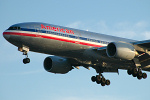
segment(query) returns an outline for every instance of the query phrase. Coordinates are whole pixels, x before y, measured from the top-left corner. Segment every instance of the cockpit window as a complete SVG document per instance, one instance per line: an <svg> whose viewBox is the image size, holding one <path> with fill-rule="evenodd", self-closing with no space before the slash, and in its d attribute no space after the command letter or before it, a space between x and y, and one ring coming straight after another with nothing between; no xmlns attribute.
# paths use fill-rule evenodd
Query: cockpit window
<svg viewBox="0 0 150 100"><path fill-rule="evenodd" d="M8 30L20 30L22 28L18 27L9 27Z"/></svg>

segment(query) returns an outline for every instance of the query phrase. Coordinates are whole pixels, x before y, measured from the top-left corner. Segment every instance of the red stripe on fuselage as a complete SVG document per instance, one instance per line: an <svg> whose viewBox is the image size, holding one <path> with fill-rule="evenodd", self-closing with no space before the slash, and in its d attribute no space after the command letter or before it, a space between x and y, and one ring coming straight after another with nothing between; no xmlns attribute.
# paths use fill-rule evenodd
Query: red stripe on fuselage
<svg viewBox="0 0 150 100"><path fill-rule="evenodd" d="M3 35L12 35L25 36L34 37L43 38L56 40L61 41L73 43L78 44L89 46L96 47L103 47L103 46L89 43L82 42L73 40L63 39L62 38L49 36L36 34L23 33L15 32L4 32Z"/></svg>

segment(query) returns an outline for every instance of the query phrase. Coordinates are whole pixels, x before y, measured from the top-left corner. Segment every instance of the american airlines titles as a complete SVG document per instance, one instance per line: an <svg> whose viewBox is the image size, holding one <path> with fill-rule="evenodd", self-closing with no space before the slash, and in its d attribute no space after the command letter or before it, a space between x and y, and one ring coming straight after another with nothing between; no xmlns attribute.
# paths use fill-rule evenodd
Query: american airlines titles
<svg viewBox="0 0 150 100"><path fill-rule="evenodd" d="M41 29L45 29L50 30L61 32L70 34L74 34L75 33L71 30L65 29L58 27L45 26L42 24L41 25Z"/></svg>

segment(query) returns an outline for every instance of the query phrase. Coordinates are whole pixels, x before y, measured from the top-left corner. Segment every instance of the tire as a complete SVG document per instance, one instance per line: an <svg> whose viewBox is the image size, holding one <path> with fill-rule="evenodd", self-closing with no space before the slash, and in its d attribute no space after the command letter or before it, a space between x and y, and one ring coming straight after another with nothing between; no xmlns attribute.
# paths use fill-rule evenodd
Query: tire
<svg viewBox="0 0 150 100"><path fill-rule="evenodd" d="M132 69L130 67L127 71L128 75L131 75L132 73Z"/></svg>
<svg viewBox="0 0 150 100"><path fill-rule="evenodd" d="M142 71L138 71L137 76L142 77L143 74Z"/></svg>
<svg viewBox="0 0 150 100"><path fill-rule="evenodd" d="M133 78L134 77L136 77L138 72L136 68L135 67L132 71Z"/></svg>
<svg viewBox="0 0 150 100"><path fill-rule="evenodd" d="M101 83L105 84L106 80L103 76L101 79Z"/></svg>
<svg viewBox="0 0 150 100"><path fill-rule="evenodd" d="M94 76L91 77L92 82L95 82L96 81L96 77Z"/></svg>
<svg viewBox="0 0 150 100"><path fill-rule="evenodd" d="M23 63L25 64L30 63L30 59L29 58L25 58L24 60L23 58Z"/></svg>
<svg viewBox="0 0 150 100"><path fill-rule="evenodd" d="M23 63L26 64L27 63L25 58L24 60L23 58Z"/></svg>
<svg viewBox="0 0 150 100"><path fill-rule="evenodd" d="M96 80L96 83L98 84L102 83L100 81Z"/></svg>
<svg viewBox="0 0 150 100"><path fill-rule="evenodd" d="M147 78L147 74L145 73L142 74L143 79L146 79Z"/></svg>
<svg viewBox="0 0 150 100"><path fill-rule="evenodd" d="M142 78L142 76L137 76L137 79L141 80Z"/></svg>
<svg viewBox="0 0 150 100"><path fill-rule="evenodd" d="M137 75L138 72L136 68L135 67L132 71L133 74Z"/></svg>
<svg viewBox="0 0 150 100"><path fill-rule="evenodd" d="M132 74L133 77L137 77L137 74Z"/></svg>
<svg viewBox="0 0 150 100"><path fill-rule="evenodd" d="M101 76L97 75L96 74L96 79L97 81L101 81Z"/></svg>
<svg viewBox="0 0 150 100"><path fill-rule="evenodd" d="M101 86L105 86L105 83L101 83Z"/></svg>
<svg viewBox="0 0 150 100"><path fill-rule="evenodd" d="M110 80L106 80L105 84L108 85L110 85Z"/></svg>
<svg viewBox="0 0 150 100"><path fill-rule="evenodd" d="M30 59L28 58L26 58L26 62L29 63L30 63Z"/></svg>

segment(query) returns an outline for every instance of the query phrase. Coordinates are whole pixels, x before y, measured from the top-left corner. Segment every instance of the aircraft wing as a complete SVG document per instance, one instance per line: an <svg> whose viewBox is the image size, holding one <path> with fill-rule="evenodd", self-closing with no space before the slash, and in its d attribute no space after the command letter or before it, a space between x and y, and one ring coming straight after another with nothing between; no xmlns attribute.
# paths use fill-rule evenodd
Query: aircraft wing
<svg viewBox="0 0 150 100"><path fill-rule="evenodd" d="M146 71L150 71L150 51L149 51L150 50L150 40L138 41L137 42L134 42L132 43L134 46L137 46L141 48L143 48L141 49L142 50L142 52L138 58L142 67L144 67L142 69ZM143 50L142 50L143 49Z"/></svg>
<svg viewBox="0 0 150 100"><path fill-rule="evenodd" d="M141 41L133 42L133 45L136 45L141 46L145 48L150 49L150 40L143 40L145 41Z"/></svg>
<svg viewBox="0 0 150 100"><path fill-rule="evenodd" d="M133 45L138 47L143 48L138 50L137 48L137 50L140 54L140 56L138 56L139 61L143 70L148 71L150 71L150 52L148 51L149 52L145 52L146 48L148 50L150 50L150 40L146 40L142 41L137 41L132 43ZM97 48L93 48L93 50L100 53L101 55L106 56L107 56L106 52L107 46L103 47Z"/></svg>

